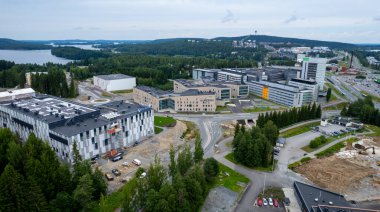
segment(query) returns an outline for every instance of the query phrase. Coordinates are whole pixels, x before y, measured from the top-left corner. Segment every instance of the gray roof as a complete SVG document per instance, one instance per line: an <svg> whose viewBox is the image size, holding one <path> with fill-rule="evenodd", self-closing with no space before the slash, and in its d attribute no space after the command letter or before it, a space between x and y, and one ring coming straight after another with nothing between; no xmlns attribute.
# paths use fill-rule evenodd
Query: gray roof
<svg viewBox="0 0 380 212"><path fill-rule="evenodd" d="M158 98L163 97L168 97L169 95L173 95L173 93L171 92L166 91L158 89L159 88L155 88L147 86L136 86L136 88L145 92L149 93L149 94Z"/></svg>
<svg viewBox="0 0 380 212"><path fill-rule="evenodd" d="M96 77L106 80L116 80L120 79L133 78L133 77L127 75L121 74L112 74L108 75L97 75Z"/></svg>
<svg viewBox="0 0 380 212"><path fill-rule="evenodd" d="M188 96L203 95L212 95L216 94L213 92L205 92L199 91L195 89L191 89L187 90L179 94L181 96Z"/></svg>
<svg viewBox="0 0 380 212"><path fill-rule="evenodd" d="M330 202L332 206L337 206L350 207L350 205L346 200L343 195L336 193L317 187L296 181L295 180L294 185L296 192L297 193L302 204L303 204L307 207L307 211L310 212L315 211L311 208L314 206L321 205L331 205L329 204Z"/></svg>

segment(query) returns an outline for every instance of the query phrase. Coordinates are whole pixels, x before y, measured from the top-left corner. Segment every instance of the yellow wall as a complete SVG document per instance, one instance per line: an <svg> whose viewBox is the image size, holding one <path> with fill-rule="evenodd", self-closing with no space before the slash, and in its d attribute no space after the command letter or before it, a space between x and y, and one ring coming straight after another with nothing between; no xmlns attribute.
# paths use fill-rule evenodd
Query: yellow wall
<svg viewBox="0 0 380 212"><path fill-rule="evenodd" d="M268 99L269 89L268 87L264 86L262 90L262 98L264 99Z"/></svg>

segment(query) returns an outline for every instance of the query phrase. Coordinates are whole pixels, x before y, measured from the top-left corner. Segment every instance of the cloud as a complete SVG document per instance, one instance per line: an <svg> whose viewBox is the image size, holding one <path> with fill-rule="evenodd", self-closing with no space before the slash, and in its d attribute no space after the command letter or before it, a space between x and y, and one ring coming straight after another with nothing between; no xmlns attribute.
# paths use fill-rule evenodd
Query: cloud
<svg viewBox="0 0 380 212"><path fill-rule="evenodd" d="M92 30L100 30L102 28L98 27L90 27L87 29Z"/></svg>
<svg viewBox="0 0 380 212"><path fill-rule="evenodd" d="M380 16L376 16L378 17L374 17L373 20L376 21L380 21Z"/></svg>
<svg viewBox="0 0 380 212"><path fill-rule="evenodd" d="M222 18L221 22L224 23L232 22L236 23L238 20L231 11L232 10L227 10L226 12L228 13Z"/></svg>
<svg viewBox="0 0 380 212"><path fill-rule="evenodd" d="M287 24L300 20L296 15L293 15L291 16L283 22L286 24Z"/></svg>

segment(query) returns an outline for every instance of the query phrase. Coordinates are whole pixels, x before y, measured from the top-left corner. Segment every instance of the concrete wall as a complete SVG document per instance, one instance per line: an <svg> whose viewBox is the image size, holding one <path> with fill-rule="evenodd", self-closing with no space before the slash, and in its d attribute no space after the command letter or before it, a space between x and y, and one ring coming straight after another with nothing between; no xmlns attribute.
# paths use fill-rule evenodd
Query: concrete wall
<svg viewBox="0 0 380 212"><path fill-rule="evenodd" d="M136 85L136 78L133 77L121 79L111 80L105 80L96 76L93 77L94 85L106 91L126 90L128 90L133 89Z"/></svg>

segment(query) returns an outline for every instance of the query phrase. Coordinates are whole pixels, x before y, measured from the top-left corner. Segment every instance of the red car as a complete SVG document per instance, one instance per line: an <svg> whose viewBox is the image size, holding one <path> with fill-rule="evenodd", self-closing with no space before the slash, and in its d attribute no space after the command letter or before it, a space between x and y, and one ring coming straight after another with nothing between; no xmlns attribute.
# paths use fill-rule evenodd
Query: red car
<svg viewBox="0 0 380 212"><path fill-rule="evenodd" d="M279 207L278 200L277 199L273 199L273 203L274 207Z"/></svg>
<svg viewBox="0 0 380 212"><path fill-rule="evenodd" d="M261 207L262 207L262 205L263 203L261 198L259 197L257 200L257 205Z"/></svg>

